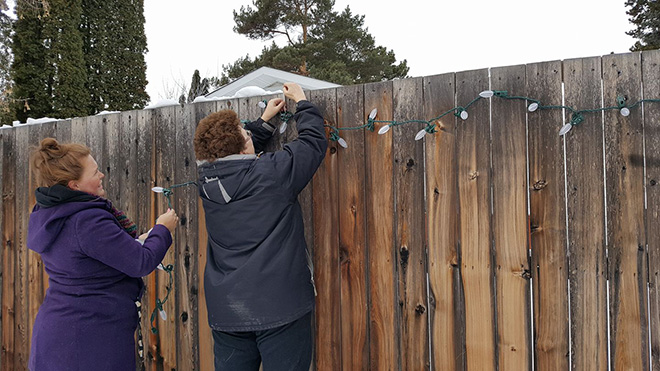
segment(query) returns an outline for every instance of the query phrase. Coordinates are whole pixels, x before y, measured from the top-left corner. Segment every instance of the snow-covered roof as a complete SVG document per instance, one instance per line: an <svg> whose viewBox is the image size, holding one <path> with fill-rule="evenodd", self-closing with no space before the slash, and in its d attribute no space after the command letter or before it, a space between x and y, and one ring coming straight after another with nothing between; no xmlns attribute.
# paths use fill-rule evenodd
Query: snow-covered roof
<svg viewBox="0 0 660 371"><path fill-rule="evenodd" d="M282 90L283 84L287 82L294 82L300 85L303 89L312 90L327 88L338 87L339 85L325 81L311 78L280 70L275 69L268 67L262 67L226 85L219 88L205 96L207 98L232 97L240 90L245 87L249 86L261 88L267 91L275 91Z"/></svg>

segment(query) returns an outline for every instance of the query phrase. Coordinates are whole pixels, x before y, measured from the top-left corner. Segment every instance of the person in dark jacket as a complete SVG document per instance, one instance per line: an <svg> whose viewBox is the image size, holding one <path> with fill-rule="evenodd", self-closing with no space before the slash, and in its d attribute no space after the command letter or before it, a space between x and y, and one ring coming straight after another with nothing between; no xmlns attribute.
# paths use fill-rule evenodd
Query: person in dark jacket
<svg viewBox="0 0 660 371"><path fill-rule="evenodd" d="M29 218L27 246L41 255L49 280L49 286L34 323L28 369L33 371L52 370L90 370L99 371L136 370L134 334L138 324L138 305L143 289L142 277L153 271L161 261L172 242L172 234L178 219L174 211L170 210L159 217L151 232L142 236L144 245L137 240L137 227L106 198L102 182L104 177L87 147L79 144L61 144L52 138L45 138L33 153L31 160L40 187L36 191L36 204Z"/></svg>
<svg viewBox="0 0 660 371"><path fill-rule="evenodd" d="M311 179L324 158L327 147L323 118L318 109L308 101L300 85L288 83L283 86L284 95L298 103L294 117L297 124L298 139L284 145L282 150L260 154L276 128L267 122L284 107L284 100L279 98L270 100L261 118L242 127L236 114L231 109L213 113L200 121L195 133L194 146L198 164L198 186L204 209L208 236L208 251L204 280L209 324L213 331L215 363L216 370L258 370L262 361L264 370L309 370L313 343L311 317L315 299L311 261L305 242L302 215L297 196Z"/></svg>

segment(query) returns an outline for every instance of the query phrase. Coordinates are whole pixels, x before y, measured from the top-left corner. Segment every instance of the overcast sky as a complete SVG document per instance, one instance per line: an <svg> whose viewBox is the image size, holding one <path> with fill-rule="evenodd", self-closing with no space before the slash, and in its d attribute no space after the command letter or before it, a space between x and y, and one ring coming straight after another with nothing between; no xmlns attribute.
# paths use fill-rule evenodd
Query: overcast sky
<svg viewBox="0 0 660 371"><path fill-rule="evenodd" d="M632 29L626 14L625 0L557 0L551 1L517 0L498 1L488 0L465 0L453 1L407 0L394 5L383 1L362 0L350 2L352 13L365 15L365 25L375 38L376 44L394 50L398 60L407 59L411 76L424 76L482 68L627 52L635 40L624 33ZM153 102L166 98L167 93L176 88L176 82L189 84L194 70L199 69L203 77L218 76L222 73L222 66L248 54L252 57L259 55L266 42L251 40L232 31L234 24L232 10L239 10L241 5L252 5L251 1L154 0L145 0L146 29L149 51L146 57L147 65L148 91ZM335 10L342 10L349 4L349 0L336 0ZM285 40L275 39L282 46Z"/></svg>

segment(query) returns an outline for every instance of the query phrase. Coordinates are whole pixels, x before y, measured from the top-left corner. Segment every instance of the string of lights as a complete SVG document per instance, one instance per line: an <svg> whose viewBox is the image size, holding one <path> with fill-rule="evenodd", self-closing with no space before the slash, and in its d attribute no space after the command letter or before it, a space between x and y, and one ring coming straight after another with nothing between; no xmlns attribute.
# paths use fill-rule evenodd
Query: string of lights
<svg viewBox="0 0 660 371"><path fill-rule="evenodd" d="M392 127L409 124L423 124L424 128L416 133L415 140L421 140L428 134L435 134L438 130L438 121L445 116L453 113L457 117L463 120L467 120L469 116L468 109L474 104L480 100L494 97L511 100L523 100L529 102L527 109L530 113L541 110L562 109L568 111L571 117L569 121L563 125L559 131L559 135L564 136L575 126L584 121L584 115L586 114L618 109L622 116L626 117L630 115L631 110L639 106L644 103L659 103L660 99L643 99L631 105L627 105L624 97L619 96L615 106L602 107L591 109L576 109L572 107L564 105L543 105L540 100L528 97L509 95L507 91L497 90L487 90L479 93L479 95L464 106L457 106L429 120L409 120L405 121L387 120L377 120L377 109L375 108L370 112L366 124L350 127L338 127L331 125L324 125L331 130L329 139L336 142L344 148L348 147L346 140L340 136L340 131L366 129L374 132L376 123L386 124L379 129L378 134L382 135L388 132Z"/></svg>

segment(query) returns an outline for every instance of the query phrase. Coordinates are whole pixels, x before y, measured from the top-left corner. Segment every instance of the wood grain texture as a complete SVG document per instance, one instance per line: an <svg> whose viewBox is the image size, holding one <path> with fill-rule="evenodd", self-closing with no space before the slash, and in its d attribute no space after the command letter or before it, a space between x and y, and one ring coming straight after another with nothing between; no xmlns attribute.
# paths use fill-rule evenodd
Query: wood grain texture
<svg viewBox="0 0 660 371"><path fill-rule="evenodd" d="M603 370L607 368L607 320L606 285L607 263L605 255L603 160L603 137L602 116L597 114L584 115L585 120L565 136L568 219L569 263L572 366L574 370ZM566 105L580 109L589 109L601 107L601 58L587 58L564 61L563 66ZM566 122L570 122L571 117L565 117Z"/></svg>
<svg viewBox="0 0 660 371"><path fill-rule="evenodd" d="M369 283L369 305L370 367L375 370L382 369L397 369L401 363L398 318L397 313L399 305L396 295L396 274L397 262L394 235L395 227L394 216L393 143L392 134L380 135L366 131L364 141L365 145L366 175L364 187L367 191L365 196ZM385 121L392 120L393 89L391 81L364 85L364 118L368 117L372 109L376 108L378 112L376 119ZM379 123L374 126L377 132L385 124Z"/></svg>
<svg viewBox="0 0 660 371"><path fill-rule="evenodd" d="M428 240L429 308L431 343L431 356L433 368L447 370L461 370L465 368L464 344L465 317L460 292L460 271L458 261L459 238L458 231L458 189L456 148L456 117L450 114L435 122L437 133L425 136L426 174L427 232ZM451 73L424 78L424 97L425 119L436 118L454 107L455 75Z"/></svg>
<svg viewBox="0 0 660 371"><path fill-rule="evenodd" d="M2 187L2 212L3 216L2 225L2 318L2 352L0 356L0 362L3 370L13 370L15 366L15 354L17 350L15 342L16 314L17 307L15 297L15 288L17 276L16 271L16 256L17 258L15 229L16 221L15 217L16 211L16 190L15 186L16 172L15 130L1 130L3 146L2 159L3 169L1 181Z"/></svg>
<svg viewBox="0 0 660 371"><path fill-rule="evenodd" d="M491 99L492 106L491 125L493 215L492 223L495 258L495 271L497 316L498 368L504 370L522 368L532 370L531 348L530 277L528 254L527 180L527 169L526 106L524 101L518 100ZM526 95L526 69L524 65L491 69L491 84L495 89L507 91L514 96Z"/></svg>
<svg viewBox="0 0 660 371"><path fill-rule="evenodd" d="M315 249L314 260L316 288L318 293L316 297L315 348L315 369L320 370L340 370L342 363L341 342L341 296L339 243L338 208L339 201L338 194L338 150L336 142L330 142L323 162L313 179L314 225L314 243ZM318 106L322 115L329 124L336 125L337 121L336 89L329 89L310 93L309 100Z"/></svg>
<svg viewBox="0 0 660 371"><path fill-rule="evenodd" d="M342 369L347 370L366 369L369 362L369 315L367 311L367 269L365 220L365 190L363 186L365 179L364 129L363 130L340 131L340 135L348 144L348 148L338 148L338 176L341 180L338 191L339 201L339 241L341 296L341 318L350 318L350 321L342 321ZM363 103L364 95L363 86L337 88L337 127L351 127L363 121Z"/></svg>
<svg viewBox="0 0 660 371"><path fill-rule="evenodd" d="M605 111L605 152L607 212L607 235L610 317L610 361L613 368L619 370L625 369L648 370L647 267L646 241L644 217L644 163L637 160L644 157L642 109L632 109L628 117L622 116L618 110ZM616 106L617 97L623 97L631 105L641 99L640 87L642 82L641 53L603 56L603 100L606 106Z"/></svg>
<svg viewBox="0 0 660 371"><path fill-rule="evenodd" d="M465 306L466 340L466 364L468 370L494 370L496 357L494 308L495 309L493 273L492 231L490 210L491 194L489 110L487 102L480 101L469 108L469 116L467 120L459 120L456 131L457 141L457 171L459 192L461 260L460 264ZM483 70L456 73L457 105L466 105L488 86L488 70Z"/></svg>
<svg viewBox="0 0 660 371"><path fill-rule="evenodd" d="M174 189L174 207L180 219L180 224L177 229L175 246L176 262L175 270L176 274L175 290L176 298L177 352L178 370L199 370L198 307L198 293L199 289L198 262L196 255L198 248L198 221L197 198L198 193L196 185L191 185ZM196 167L193 146L193 138L196 125L196 111L194 105L186 105L181 112L182 116L177 118L176 127L175 172L174 180L177 185L196 180Z"/></svg>
<svg viewBox="0 0 660 371"><path fill-rule="evenodd" d="M660 228L656 228L660 223L660 155L660 105L656 103L643 105L644 117L644 136L646 152L645 156L646 170L646 182L645 182L647 198L646 223L649 273L648 271L649 287L649 314L650 322L649 327L651 343L651 362L650 369L656 371L660 370L660 251ZM642 63L643 97L660 97L660 51L644 51L642 55Z"/></svg>
<svg viewBox="0 0 660 371"><path fill-rule="evenodd" d="M15 348L14 370L26 370L28 361L30 346L30 329L32 325L30 321L30 293L28 283L30 272L28 249L26 244L29 213L28 191L29 185L29 127L20 127L15 129L16 176L14 184L15 188L15 247L16 258L15 283L15 323L14 344Z"/></svg>
<svg viewBox="0 0 660 371"><path fill-rule="evenodd" d="M402 363L402 369L421 370L430 369L428 330L428 301L426 280L427 258L424 209L424 153L423 142L412 140L419 129L418 125L403 125L393 129L394 182L395 198L396 237L395 241L398 251L398 296L400 307L400 320ZM422 78L397 80L393 84L393 103L394 119L398 121L416 119L423 115L423 107Z"/></svg>
<svg viewBox="0 0 660 371"><path fill-rule="evenodd" d="M204 270L206 265L207 249L207 235L205 215L201 200L201 198L197 197L197 224L198 247L196 255L198 262L198 300L197 307L199 352L199 367L200 371L209 371L214 370L214 363L213 342L211 330L208 321L208 314L206 304L204 286ZM194 126L195 128L204 117L218 110L227 108L227 104L232 101L224 101L223 105L213 102L200 103L194 104L195 115Z"/></svg>
<svg viewBox="0 0 660 371"><path fill-rule="evenodd" d="M176 306L177 300L174 290L178 278L175 271L172 272L173 283L166 272L156 270L157 299L164 303L163 308L167 315L164 321L160 315L156 316L158 331L158 366L167 369L177 368L177 341L175 320L177 316ZM155 182L156 186L169 187L176 184L174 167L175 163L175 153L171 150L176 148L176 123L181 111L181 106L170 106L155 110L152 117L155 123L156 175ZM173 238L173 245L169 249L162 261L164 266L177 265L175 245L180 231L175 231ZM162 194L158 194L154 204L156 218L166 212L169 206L167 198Z"/></svg>
<svg viewBox="0 0 660 371"><path fill-rule="evenodd" d="M529 191L530 195L530 233L532 256L531 271L533 286L534 335L534 362L537 370L566 370L569 366L568 287L568 262L566 240L566 220L563 139L557 134L562 122L561 110L539 110L528 114ZM562 78L561 74L562 68L560 60L551 62L527 65L527 94L546 105L559 104L562 100L561 88Z"/></svg>

